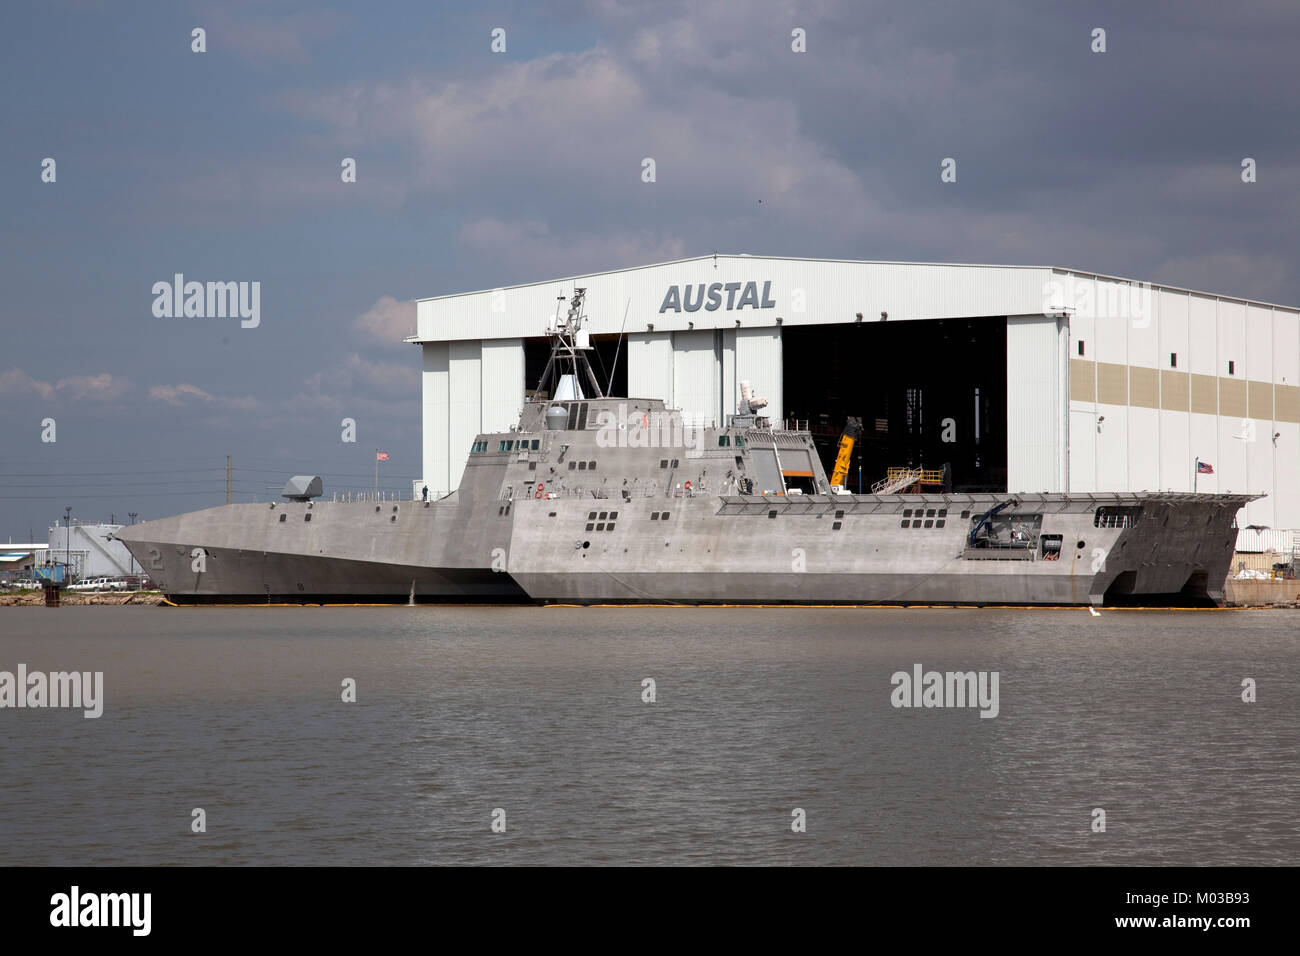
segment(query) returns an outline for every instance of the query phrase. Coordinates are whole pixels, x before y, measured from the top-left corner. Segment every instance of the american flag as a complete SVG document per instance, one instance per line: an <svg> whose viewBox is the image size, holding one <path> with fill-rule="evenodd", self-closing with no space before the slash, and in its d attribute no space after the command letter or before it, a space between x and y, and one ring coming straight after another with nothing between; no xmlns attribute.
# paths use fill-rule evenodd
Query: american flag
<svg viewBox="0 0 1300 956"><path fill-rule="evenodd" d="M376 451L376 461L385 461L389 459L388 453L384 452L380 452Z"/></svg>
<svg viewBox="0 0 1300 956"><path fill-rule="evenodd" d="M1213 475L1214 471L1213 466L1209 463L1203 462L1198 459L1196 463L1197 474L1202 474Z"/></svg>

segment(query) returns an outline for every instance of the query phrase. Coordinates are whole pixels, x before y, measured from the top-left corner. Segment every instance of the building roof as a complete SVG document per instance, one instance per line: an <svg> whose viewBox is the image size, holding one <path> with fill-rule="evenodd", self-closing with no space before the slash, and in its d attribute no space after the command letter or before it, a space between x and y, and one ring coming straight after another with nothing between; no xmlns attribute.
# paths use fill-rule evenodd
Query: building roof
<svg viewBox="0 0 1300 956"><path fill-rule="evenodd" d="M594 334L670 332L861 322L1089 314L1088 301L1135 301L1148 295L1197 297L1220 303L1239 303L1257 310L1280 310L1300 317L1300 308L1053 266L867 261L717 254L417 300L417 333L405 340L413 344L542 336L550 315L568 308L563 300L577 285L586 288L587 330ZM704 290L727 289L720 304L713 298L704 304Z"/></svg>
<svg viewBox="0 0 1300 956"><path fill-rule="evenodd" d="M1300 313L1300 307L1160 283L1060 266L1025 264L959 263L920 261L835 259L757 255L742 253L717 253L570 276L539 280L491 289L474 290L417 298L416 303L443 301L469 296L490 294L494 292L543 286L550 287L575 284L583 280L698 262L711 262L717 260L745 260L806 263L832 265L892 266L996 270L1032 270L1125 283L1140 282L1154 289L1204 296Z"/></svg>

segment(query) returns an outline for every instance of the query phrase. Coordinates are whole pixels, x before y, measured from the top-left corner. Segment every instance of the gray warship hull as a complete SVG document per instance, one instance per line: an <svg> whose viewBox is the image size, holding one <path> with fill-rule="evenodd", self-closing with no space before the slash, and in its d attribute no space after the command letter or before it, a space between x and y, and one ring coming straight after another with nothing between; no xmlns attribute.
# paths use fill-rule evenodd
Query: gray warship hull
<svg viewBox="0 0 1300 956"><path fill-rule="evenodd" d="M1246 497L1221 495L953 495L658 496L614 502L597 498L495 500L484 510L456 496L436 502L296 502L231 505L122 528L121 537L158 586L176 603L296 603L499 602L576 603L1021 605L1220 604L1236 537L1232 519ZM998 519L1010 527L1033 527L1034 538L971 545L971 523L1001 503Z"/></svg>

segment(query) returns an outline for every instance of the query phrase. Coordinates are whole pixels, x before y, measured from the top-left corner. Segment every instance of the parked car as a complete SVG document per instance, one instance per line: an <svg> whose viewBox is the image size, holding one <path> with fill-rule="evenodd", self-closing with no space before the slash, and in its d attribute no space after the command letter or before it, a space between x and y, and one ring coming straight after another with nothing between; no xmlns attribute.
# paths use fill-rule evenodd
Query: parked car
<svg viewBox="0 0 1300 956"><path fill-rule="evenodd" d="M68 590L89 592L112 591L125 590L127 586L125 582L117 579L106 577L95 577L69 586Z"/></svg>

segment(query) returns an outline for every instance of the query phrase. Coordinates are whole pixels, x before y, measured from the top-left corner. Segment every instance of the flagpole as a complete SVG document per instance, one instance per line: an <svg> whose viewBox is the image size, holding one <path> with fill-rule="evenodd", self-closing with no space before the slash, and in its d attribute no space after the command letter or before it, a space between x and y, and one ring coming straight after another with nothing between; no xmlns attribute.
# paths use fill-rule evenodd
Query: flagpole
<svg viewBox="0 0 1300 956"><path fill-rule="evenodd" d="M375 490L376 500L378 500L378 479L379 463L378 450L376 447L375 452Z"/></svg>
<svg viewBox="0 0 1300 956"><path fill-rule="evenodd" d="M1197 494L1198 487L1199 465L1199 459L1198 457L1194 459L1194 467L1193 471L1194 475L1194 486L1193 491Z"/></svg>

